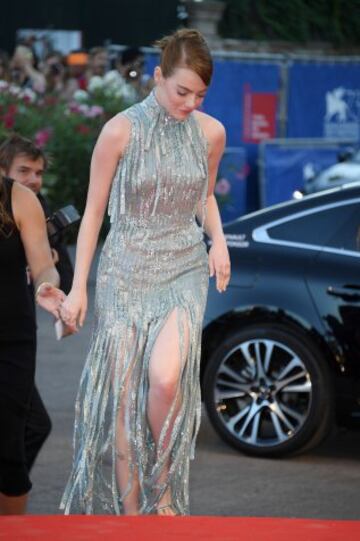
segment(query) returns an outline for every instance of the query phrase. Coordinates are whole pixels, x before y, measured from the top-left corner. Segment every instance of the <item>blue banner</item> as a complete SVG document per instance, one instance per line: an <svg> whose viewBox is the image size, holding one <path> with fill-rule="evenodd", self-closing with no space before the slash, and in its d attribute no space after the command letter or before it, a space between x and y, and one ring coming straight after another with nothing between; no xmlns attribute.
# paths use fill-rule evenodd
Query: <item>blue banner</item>
<svg viewBox="0 0 360 541"><path fill-rule="evenodd" d="M313 62L295 62L289 67L288 107L287 138L315 138L340 139L360 141L360 62Z"/></svg>
<svg viewBox="0 0 360 541"><path fill-rule="evenodd" d="M246 152L244 148L228 148L225 151L219 167L218 175L215 189L215 193L218 203L223 223L231 221L246 213L247 211L247 167Z"/></svg>

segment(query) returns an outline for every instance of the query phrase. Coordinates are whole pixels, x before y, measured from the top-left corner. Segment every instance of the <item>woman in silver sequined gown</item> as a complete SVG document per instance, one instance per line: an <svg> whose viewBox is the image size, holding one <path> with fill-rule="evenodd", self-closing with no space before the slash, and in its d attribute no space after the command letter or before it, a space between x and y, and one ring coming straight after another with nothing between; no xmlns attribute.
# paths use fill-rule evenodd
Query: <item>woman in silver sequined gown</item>
<svg viewBox="0 0 360 541"><path fill-rule="evenodd" d="M206 301L209 275L215 274L219 291L225 290L229 277L229 260L213 190L217 167L224 145L224 129L218 121L195 110L204 98L211 75L211 58L202 36L197 31L181 30L159 42L162 51L161 66L155 69L156 88L144 101L131 107L113 119L105 126L94 151L87 205L79 235L73 288L62 308L62 318L68 323L83 322L86 306L85 284L108 194L111 228L103 248L98 268L94 328L89 352L81 379L76 405L73 467L61 504L66 513L185 514L189 511L188 482L189 465L200 420L199 368L202 320ZM196 221L196 215L213 241L208 257L203 240L203 230ZM202 62L204 70L200 70L194 59Z"/></svg>

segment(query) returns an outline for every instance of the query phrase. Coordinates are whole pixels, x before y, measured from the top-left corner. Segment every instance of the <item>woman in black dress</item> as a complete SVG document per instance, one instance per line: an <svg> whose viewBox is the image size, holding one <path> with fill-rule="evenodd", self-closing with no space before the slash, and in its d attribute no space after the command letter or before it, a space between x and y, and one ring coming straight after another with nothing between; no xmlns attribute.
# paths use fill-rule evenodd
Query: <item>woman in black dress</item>
<svg viewBox="0 0 360 541"><path fill-rule="evenodd" d="M34 308L27 283L26 267L28 264L35 286L37 303L55 316L59 318L59 307L66 295L57 288L59 277L53 263L47 236L44 214L36 197L30 190L0 175L0 435L0 514L20 514L25 512L28 493L31 487L28 472L25 448L25 429L27 413L34 385L36 330Z"/></svg>

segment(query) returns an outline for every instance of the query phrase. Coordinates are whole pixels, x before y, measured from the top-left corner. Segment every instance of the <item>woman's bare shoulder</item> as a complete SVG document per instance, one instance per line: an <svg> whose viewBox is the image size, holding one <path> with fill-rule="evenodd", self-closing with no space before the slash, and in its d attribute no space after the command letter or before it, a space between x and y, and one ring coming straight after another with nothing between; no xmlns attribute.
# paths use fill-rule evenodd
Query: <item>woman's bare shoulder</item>
<svg viewBox="0 0 360 541"><path fill-rule="evenodd" d="M221 146L225 145L226 134L225 129L222 123L218 120L211 116L206 113L199 111L194 111L195 117L199 123L202 130L211 147L220 145Z"/></svg>
<svg viewBox="0 0 360 541"><path fill-rule="evenodd" d="M121 112L114 116L109 120L105 124L103 130L110 134L114 134L118 135L123 132L130 131L131 127L131 122L127 115Z"/></svg>
<svg viewBox="0 0 360 541"><path fill-rule="evenodd" d="M115 146L121 155L127 145L130 137L131 129L131 122L127 116L122 113L119 113L107 121L103 127L98 141L101 144Z"/></svg>

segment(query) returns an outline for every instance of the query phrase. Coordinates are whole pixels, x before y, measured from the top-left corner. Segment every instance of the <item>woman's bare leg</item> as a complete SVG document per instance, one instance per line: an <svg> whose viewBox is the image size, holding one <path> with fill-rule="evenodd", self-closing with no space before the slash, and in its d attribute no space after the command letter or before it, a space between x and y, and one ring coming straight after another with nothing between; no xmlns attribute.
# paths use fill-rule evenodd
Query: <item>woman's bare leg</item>
<svg viewBox="0 0 360 541"><path fill-rule="evenodd" d="M182 370L182 359L186 358L189 345L189 336L188 327L182 320L183 330L183 351L180 350L180 340L178 318L178 308L171 312L157 338L152 351L149 367L149 383L148 414L149 422L155 443L158 447L162 429L176 397ZM172 502L170 489L169 487L158 503L159 514L174 515L175 511L170 507ZM172 426L181 405L181 397L179 396L176 403L170 425L162 444L165 450L168 445L172 430ZM158 479L159 484L166 483L170 464L168 461ZM163 450L158 448L158 455Z"/></svg>
<svg viewBox="0 0 360 541"><path fill-rule="evenodd" d="M123 412L119 410L117 421L116 448L116 477L120 494L124 495L122 499L124 514L129 515L139 515L139 485L136 467L133 473L130 471L131 449L127 437ZM131 487L129 493L127 491L131 479Z"/></svg>
<svg viewBox="0 0 360 541"><path fill-rule="evenodd" d="M8 496L0 492L0 515L20 515L25 514L26 510L27 502L28 498L28 494L23 495L19 496Z"/></svg>
<svg viewBox="0 0 360 541"><path fill-rule="evenodd" d="M115 439L116 449L116 464L115 468L118 488L122 497L123 510L126 515L139 515L139 489L138 474L135 463L132 459L132 451L126 428L126 417L128 409L128 400L131 383L131 366L129 372L125 379L118 410L116 424L116 435ZM114 372L113 377L113 385L116 385L116 381L119 380L120 373L116 377ZM133 335L129 341L133 346L135 333ZM124 370L120 363L115 370ZM134 463L134 471L131 472L130 462ZM130 481L132 483L128 492Z"/></svg>

